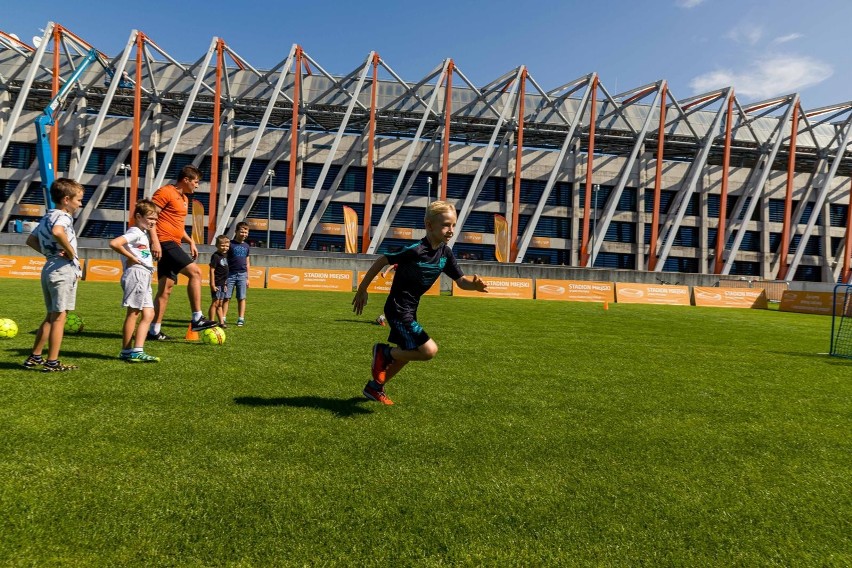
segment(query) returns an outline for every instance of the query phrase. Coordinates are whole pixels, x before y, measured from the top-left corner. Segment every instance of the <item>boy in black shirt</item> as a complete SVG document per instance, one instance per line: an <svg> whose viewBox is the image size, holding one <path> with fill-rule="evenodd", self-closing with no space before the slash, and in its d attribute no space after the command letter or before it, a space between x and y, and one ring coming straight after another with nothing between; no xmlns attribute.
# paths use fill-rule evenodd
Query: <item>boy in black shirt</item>
<svg viewBox="0 0 852 568"><path fill-rule="evenodd" d="M230 239L224 235L220 235L216 237L216 251L212 253L209 265L209 282L212 302L209 309L208 318L214 321L218 321L220 327L227 327L225 323L225 304L227 296L229 269L227 254L230 247Z"/></svg>
<svg viewBox="0 0 852 568"><path fill-rule="evenodd" d="M367 287L387 263L398 265L384 311L390 329L389 342L396 343L397 347L379 343L373 346L372 379L364 388L363 393L367 398L389 405L393 404L384 391L384 385L410 361L428 361L436 355L438 347L417 321L417 308L421 297L444 272L463 289L487 292L487 286L478 275L465 276L458 265L452 251L447 245L454 233L457 219L455 208L450 202L436 201L429 204L425 218L426 237L397 253L387 254L378 258L370 268L360 284L352 303L354 312L360 315L367 303Z"/></svg>

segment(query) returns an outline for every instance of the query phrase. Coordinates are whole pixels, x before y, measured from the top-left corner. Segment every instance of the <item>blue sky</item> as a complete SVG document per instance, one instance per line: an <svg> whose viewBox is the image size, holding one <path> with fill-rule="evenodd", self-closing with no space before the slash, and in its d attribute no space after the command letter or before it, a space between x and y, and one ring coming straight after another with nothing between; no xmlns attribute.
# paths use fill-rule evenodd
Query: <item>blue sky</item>
<svg viewBox="0 0 852 568"><path fill-rule="evenodd" d="M448 56L453 58L456 64L476 85L483 85L523 63L543 89L553 88L595 71L611 95L665 78L677 99L733 84L741 101L754 101L798 91L806 109L852 100L848 27L852 19L852 0L562 0L530 0L526 3L505 0L357 1L243 1L111 3L28 0L0 16L0 30L15 34L29 43L50 20L61 24L109 55L121 52L133 28L143 31L174 58L192 63L205 52L213 36L219 36L256 68L269 68L285 58L291 45L296 42L329 72L343 75L361 65L373 49L405 80L418 81Z"/></svg>

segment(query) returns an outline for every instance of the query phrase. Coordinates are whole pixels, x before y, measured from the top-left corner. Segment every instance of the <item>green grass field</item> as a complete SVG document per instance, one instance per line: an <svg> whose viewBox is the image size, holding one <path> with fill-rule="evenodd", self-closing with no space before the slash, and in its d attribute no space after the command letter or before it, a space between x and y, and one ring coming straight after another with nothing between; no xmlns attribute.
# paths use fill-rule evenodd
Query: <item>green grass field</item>
<svg viewBox="0 0 852 568"><path fill-rule="evenodd" d="M371 324L385 298L373 295L364 317L352 315L349 294L249 290L248 326L228 329L228 342L220 348L179 341L147 345L163 363L130 365L117 360L123 312L119 285L81 282L77 311L87 321L84 334L65 337L62 360L82 367L76 372L43 374L21 368L44 310L37 281L0 280L0 316L16 319L22 333L0 344L0 563L5 566L535 565L852 566L852 362L828 357L830 318L768 311L616 305L478 299L424 297L419 319L441 348L434 361L410 364L387 388L397 405L385 408L360 396L369 374L370 345L386 338L386 329ZM184 288L176 288L163 331L183 338L188 311Z"/></svg>

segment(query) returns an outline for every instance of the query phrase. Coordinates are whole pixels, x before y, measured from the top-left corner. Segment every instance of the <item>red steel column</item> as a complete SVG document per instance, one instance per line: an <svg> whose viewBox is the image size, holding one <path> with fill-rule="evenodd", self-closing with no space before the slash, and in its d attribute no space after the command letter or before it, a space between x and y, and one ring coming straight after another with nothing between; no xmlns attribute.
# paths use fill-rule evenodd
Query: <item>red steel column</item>
<svg viewBox="0 0 852 568"><path fill-rule="evenodd" d="M296 212L295 206L296 200L294 197L299 193L296 187L296 180L298 156L298 132L300 91L301 87L302 59L302 47L296 46L296 55L293 103L291 134L290 161L288 188L288 210L286 224L286 247L289 248L293 238L294 220Z"/></svg>
<svg viewBox="0 0 852 568"><path fill-rule="evenodd" d="M441 175L440 200L445 200L447 194L449 150L450 144L449 138L450 134L450 123L452 107L452 79L454 67L454 63L451 59L448 64L445 94L445 110L444 108L445 120L442 144L442 168Z"/></svg>
<svg viewBox="0 0 852 568"><path fill-rule="evenodd" d="M517 244L518 236L519 212L520 203L521 181L522 159L523 147L525 100L525 84L527 76L527 70L523 69L521 77L519 93L518 130L516 145L515 171L513 187L513 205L511 226L510 247L510 262L514 262L517 256L518 248Z"/></svg>
<svg viewBox="0 0 852 568"><path fill-rule="evenodd" d="M60 57L62 30L62 26L55 24L53 31L53 41L54 45L53 62L53 68L51 98L52 100L59 93ZM58 116L58 108L54 110L53 123L50 134L50 142L53 159L53 168L54 172L58 172L58 137L59 133Z"/></svg>
<svg viewBox="0 0 852 568"><path fill-rule="evenodd" d="M585 267L589 259L589 253L588 248L591 204L594 147L595 143L596 109L596 94L598 83L598 79L595 75L591 87L590 116L586 180L585 186L584 207L584 215L582 227L582 238L580 254L580 264Z"/></svg>
<svg viewBox="0 0 852 568"><path fill-rule="evenodd" d="M215 236L217 212L217 205L219 178L219 162L221 109L221 83L224 59L224 41L220 38L217 43L217 61L213 117L212 138L210 188L210 196L208 209L208 236L206 241L212 243Z"/></svg>
<svg viewBox="0 0 852 568"><path fill-rule="evenodd" d="M798 102L793 110L791 129L791 133L787 173L787 178L783 227L782 232L779 255L779 267L776 279L783 280L786 278L788 269L787 258L789 246L788 241L790 237L792 212L792 197L795 172L796 144L797 131L798 127L799 105Z"/></svg>
<svg viewBox="0 0 852 568"><path fill-rule="evenodd" d="M362 253L367 253L369 245L371 241L370 231L371 227L371 216L374 175L374 155L376 120L377 86L377 70L380 59L379 54L374 54L373 63L370 115L369 126L368 153L366 171L363 223L362 228Z"/></svg>
<svg viewBox="0 0 852 568"><path fill-rule="evenodd" d="M666 109L667 93L667 85L663 85L659 115L658 141L657 150L657 157L655 169L654 206L652 216L652 224L649 245L647 266L649 271L654 271L657 260L657 242L659 234L659 207L661 194L662 172L664 152Z"/></svg>
<svg viewBox="0 0 852 568"><path fill-rule="evenodd" d="M734 100L734 93L732 89L729 97L727 113L722 170L719 222L718 223L715 255L714 274L720 274L724 265L724 261L723 256L726 244L725 234L726 228L727 206L727 202L729 182L729 173Z"/></svg>
<svg viewBox="0 0 852 568"><path fill-rule="evenodd" d="M138 199L138 190L140 174L139 170L140 162L141 114L141 106L142 60L142 56L145 40L145 34L139 31L136 38L136 60L133 113L133 124L131 154L131 172L130 193L128 217L128 222L133 221L130 217L132 211Z"/></svg>

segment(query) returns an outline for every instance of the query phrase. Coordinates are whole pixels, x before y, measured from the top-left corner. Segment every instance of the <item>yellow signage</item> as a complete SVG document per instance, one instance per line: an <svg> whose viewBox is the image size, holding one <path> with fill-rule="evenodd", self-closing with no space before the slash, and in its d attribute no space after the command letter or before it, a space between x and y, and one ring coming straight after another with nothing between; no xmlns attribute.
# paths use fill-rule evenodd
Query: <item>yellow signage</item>
<svg viewBox="0 0 852 568"><path fill-rule="evenodd" d="M353 291L352 272L347 270L308 269L300 268L268 268L268 275L267 288L276 289L326 291L344 291L349 292Z"/></svg>
<svg viewBox="0 0 852 568"><path fill-rule="evenodd" d="M780 311L803 313L819 315L832 315L833 292L817 292L795 291L786 290L783 293L779 308ZM842 314L843 306L843 295L838 295L838 300L834 307L833 313L837 315Z"/></svg>
<svg viewBox="0 0 852 568"><path fill-rule="evenodd" d="M616 283L616 293L617 303L663 304L668 305L682 305L687 306L691 305L689 290L689 286L669 285L653 285L634 283Z"/></svg>
<svg viewBox="0 0 852 568"><path fill-rule="evenodd" d="M123 270L121 260L89 259L86 264L85 281L120 282Z"/></svg>
<svg viewBox="0 0 852 568"><path fill-rule="evenodd" d="M536 299L545 300L577 301L584 302L615 302L615 285L611 282L562 280L536 279Z"/></svg>
<svg viewBox="0 0 852 568"><path fill-rule="evenodd" d="M0 256L0 277L11 278L39 279L41 275L41 271L46 261L44 257L5 256Z"/></svg>
<svg viewBox="0 0 852 568"><path fill-rule="evenodd" d="M461 288L454 282L452 296L488 298L533 299L533 279L517 278L482 277L482 279L487 285L487 293L465 290Z"/></svg>
<svg viewBox="0 0 852 568"><path fill-rule="evenodd" d="M705 306L735 308L746 308L767 309L767 301L765 291L760 288L735 288L713 287L693 287L693 293L696 306Z"/></svg>

